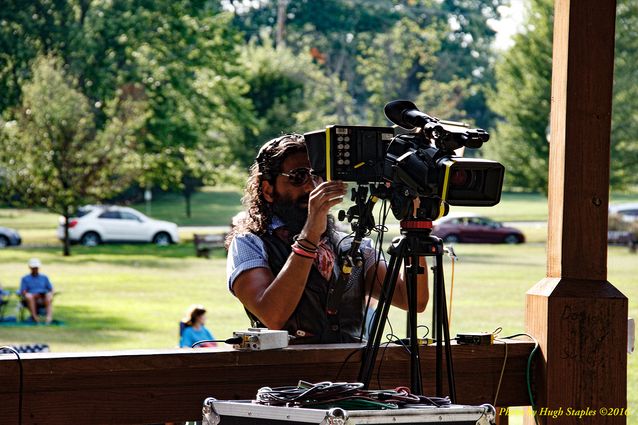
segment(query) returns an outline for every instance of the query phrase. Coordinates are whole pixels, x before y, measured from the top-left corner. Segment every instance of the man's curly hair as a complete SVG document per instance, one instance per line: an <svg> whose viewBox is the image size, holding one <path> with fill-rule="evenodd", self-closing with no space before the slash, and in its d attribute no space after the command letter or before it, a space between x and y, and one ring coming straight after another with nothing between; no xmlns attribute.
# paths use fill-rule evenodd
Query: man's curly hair
<svg viewBox="0 0 638 425"><path fill-rule="evenodd" d="M232 229L226 240L227 248L236 234L250 233L263 236L272 220L272 215L271 205L265 200L262 190L262 182L267 181L274 186L276 178L282 170L283 161L294 153L307 152L306 143L302 134L287 134L271 140L262 146L257 156L254 164L250 167L250 172L242 202L244 206L244 215L237 222L232 224Z"/></svg>

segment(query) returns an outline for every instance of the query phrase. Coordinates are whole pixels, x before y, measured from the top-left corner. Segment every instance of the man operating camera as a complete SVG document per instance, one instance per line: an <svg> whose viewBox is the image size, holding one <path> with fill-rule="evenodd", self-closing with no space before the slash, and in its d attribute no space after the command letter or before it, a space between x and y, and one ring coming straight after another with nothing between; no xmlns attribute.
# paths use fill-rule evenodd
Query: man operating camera
<svg viewBox="0 0 638 425"><path fill-rule="evenodd" d="M300 343L331 343L359 341L364 323L364 313L367 295L379 298L386 271L386 263L378 257L370 239L364 239L360 248L363 258L363 267L354 267L344 288L336 288L340 271L339 254L349 249L351 240L336 230L329 210L342 201L347 189L346 184L339 181L324 181L312 172L305 143L303 135L291 134L271 140L262 147L252 167L243 201L246 209L244 217L236 224L227 241L229 245L227 272L229 290L241 301L254 325L287 330ZM404 276L402 272L397 282L392 304L403 309L408 309L408 299ZM417 310L422 313L428 300L427 273L421 273L417 280ZM336 304L332 297L336 297L337 310L327 306Z"/></svg>

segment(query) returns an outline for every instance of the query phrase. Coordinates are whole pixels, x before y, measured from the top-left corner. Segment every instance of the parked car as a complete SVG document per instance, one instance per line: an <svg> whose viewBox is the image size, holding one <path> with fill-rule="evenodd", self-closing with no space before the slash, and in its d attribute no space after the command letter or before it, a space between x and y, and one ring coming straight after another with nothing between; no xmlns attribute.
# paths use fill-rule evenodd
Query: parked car
<svg viewBox="0 0 638 425"><path fill-rule="evenodd" d="M609 206L609 216L615 215L619 216L623 221L627 222L631 222L638 221L638 203L626 203L622 204L617 204Z"/></svg>
<svg viewBox="0 0 638 425"><path fill-rule="evenodd" d="M21 244L21 238L19 234L16 230L4 227L0 227L0 248L4 248L8 246L17 246Z"/></svg>
<svg viewBox="0 0 638 425"><path fill-rule="evenodd" d="M608 230L608 244L616 245L620 245L631 246L635 245L638 239L636 235L630 231L616 230Z"/></svg>
<svg viewBox="0 0 638 425"><path fill-rule="evenodd" d="M80 243L86 246L94 246L102 243L113 242L151 242L161 246L179 242L178 228L175 223L153 219L132 208L115 206L97 206L89 205L79 209L76 215L69 222L69 238L72 243ZM64 220L62 217L56 234L60 240L64 240Z"/></svg>
<svg viewBox="0 0 638 425"><path fill-rule="evenodd" d="M525 240L524 234L516 228L505 226L501 223L488 218L472 214L463 214L457 213L442 218L434 222L432 234L438 236L447 243L467 242L468 243L503 243L514 244L523 243Z"/></svg>
<svg viewBox="0 0 638 425"><path fill-rule="evenodd" d="M638 203L627 203L623 204L617 204L609 206L608 229L608 244L625 245L635 249L638 242Z"/></svg>

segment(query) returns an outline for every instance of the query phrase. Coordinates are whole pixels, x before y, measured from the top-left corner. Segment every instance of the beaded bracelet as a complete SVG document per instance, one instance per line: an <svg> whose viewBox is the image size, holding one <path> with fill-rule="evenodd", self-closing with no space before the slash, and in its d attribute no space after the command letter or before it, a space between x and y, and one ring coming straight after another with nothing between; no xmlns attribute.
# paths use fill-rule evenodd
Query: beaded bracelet
<svg viewBox="0 0 638 425"><path fill-rule="evenodd" d="M307 252L316 254L318 251L317 249L311 248L297 241L294 245L302 249Z"/></svg>
<svg viewBox="0 0 638 425"><path fill-rule="evenodd" d="M299 241L296 241L296 245L297 245L303 249L308 252L317 253L318 251L318 249L310 247L304 244Z"/></svg>
<svg viewBox="0 0 638 425"><path fill-rule="evenodd" d="M302 250L308 253L313 254L317 254L318 250L309 248L303 245L298 242L295 242L292 246Z"/></svg>
<svg viewBox="0 0 638 425"><path fill-rule="evenodd" d="M315 259L317 256L316 252L314 253L309 252L300 247L296 244L295 243L292 247L292 249L293 253L306 258Z"/></svg>
<svg viewBox="0 0 638 425"><path fill-rule="evenodd" d="M317 253L318 251L317 249L311 248L303 244L298 241L297 241L293 243L293 246L297 246L298 248L302 249L307 252L312 253Z"/></svg>
<svg viewBox="0 0 638 425"><path fill-rule="evenodd" d="M293 240L298 243L301 241L304 241L311 245L314 249L318 249L318 246L311 241L305 238L303 238L302 239L301 234L298 234L293 237Z"/></svg>

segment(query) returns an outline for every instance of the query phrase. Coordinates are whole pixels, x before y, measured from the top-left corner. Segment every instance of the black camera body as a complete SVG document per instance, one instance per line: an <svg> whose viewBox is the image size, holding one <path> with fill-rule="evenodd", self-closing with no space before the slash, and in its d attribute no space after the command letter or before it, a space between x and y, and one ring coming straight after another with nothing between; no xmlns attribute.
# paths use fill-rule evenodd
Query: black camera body
<svg viewBox="0 0 638 425"><path fill-rule="evenodd" d="M423 146L421 134L397 136L389 146L384 162L384 175L387 180L397 185L407 187L420 197L437 198L450 205L463 206L494 206L500 201L504 173L504 168L499 162L477 158L464 158L453 154L430 145Z"/></svg>
<svg viewBox="0 0 638 425"><path fill-rule="evenodd" d="M464 147L478 148L489 139L488 133L481 129L471 129L461 123L440 120L422 113L410 101L395 101L387 104L385 110L386 116L401 127L412 132L407 132L390 127L330 125L324 130L304 134L312 168L326 180L339 180L375 186L375 196L391 200L393 213L399 219L411 218L412 200L419 197L423 210L418 219L434 220L447 214L450 205L463 206L492 206L500 202L505 167L498 162L484 159L466 158L455 155L455 150Z"/></svg>
<svg viewBox="0 0 638 425"><path fill-rule="evenodd" d="M361 184L383 181L384 158L395 133L393 127L350 126L340 125L330 125L325 130L320 130L304 134L312 167L325 180L337 180L353 182Z"/></svg>

